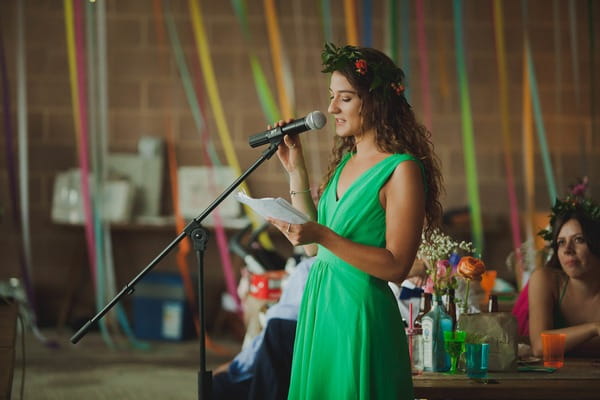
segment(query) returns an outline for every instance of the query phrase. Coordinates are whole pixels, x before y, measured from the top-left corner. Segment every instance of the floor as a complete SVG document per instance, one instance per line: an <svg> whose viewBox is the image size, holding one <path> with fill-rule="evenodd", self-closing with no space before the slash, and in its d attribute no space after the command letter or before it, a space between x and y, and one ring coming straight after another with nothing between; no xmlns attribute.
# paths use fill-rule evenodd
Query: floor
<svg viewBox="0 0 600 400"><path fill-rule="evenodd" d="M13 377L12 399L42 399L46 400L95 399L125 400L134 399L171 399L175 400L198 399L197 377L199 369L199 344L197 340L178 342L147 342L148 349L138 349L123 337L119 338L119 344L111 348L103 340L99 332L89 332L75 345L69 341L71 332L60 333L50 330L43 330L44 337L54 342L55 346L46 345L31 333L17 336L15 365ZM214 344L206 349L206 369L211 371L237 353L240 343L233 339L213 339ZM24 344L25 357L21 356Z"/></svg>

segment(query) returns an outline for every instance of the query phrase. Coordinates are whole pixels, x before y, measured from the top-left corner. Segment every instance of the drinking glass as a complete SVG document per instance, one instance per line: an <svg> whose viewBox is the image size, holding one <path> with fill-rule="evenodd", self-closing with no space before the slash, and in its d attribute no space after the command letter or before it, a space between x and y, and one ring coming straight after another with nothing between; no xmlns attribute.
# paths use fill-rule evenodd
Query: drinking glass
<svg viewBox="0 0 600 400"><path fill-rule="evenodd" d="M464 351L464 344L466 335L465 331L456 330L454 331L444 331L444 341L446 350L451 360L451 367L448 374L456 374L457 372L458 361L461 355Z"/></svg>
<svg viewBox="0 0 600 400"><path fill-rule="evenodd" d="M466 343L466 369L468 377L478 379L486 378L488 369L489 347L489 343Z"/></svg>

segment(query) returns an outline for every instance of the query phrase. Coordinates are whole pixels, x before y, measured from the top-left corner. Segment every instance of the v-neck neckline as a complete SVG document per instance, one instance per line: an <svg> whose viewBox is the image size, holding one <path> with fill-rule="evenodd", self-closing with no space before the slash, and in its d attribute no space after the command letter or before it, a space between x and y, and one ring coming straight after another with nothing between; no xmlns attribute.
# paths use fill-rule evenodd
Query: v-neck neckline
<svg viewBox="0 0 600 400"><path fill-rule="evenodd" d="M340 202L355 184L362 178L370 171L377 166L394 155L395 154L391 154L381 160L380 160L364 171L349 185L340 197L338 189L341 175L344 169L351 158L355 153L348 153L348 154L339 169L334 183L334 197L336 204Z"/></svg>

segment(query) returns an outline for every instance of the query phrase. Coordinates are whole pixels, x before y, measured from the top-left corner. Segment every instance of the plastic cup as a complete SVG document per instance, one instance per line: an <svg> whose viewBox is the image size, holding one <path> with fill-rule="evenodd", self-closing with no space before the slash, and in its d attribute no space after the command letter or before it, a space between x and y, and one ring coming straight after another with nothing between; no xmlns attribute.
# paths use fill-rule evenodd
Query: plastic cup
<svg viewBox="0 0 600 400"><path fill-rule="evenodd" d="M466 360L466 370L468 378L480 379L487 378L489 353L489 343L466 343L466 352L465 356Z"/></svg>
<svg viewBox="0 0 600 400"><path fill-rule="evenodd" d="M541 333L543 352L543 359L545 367L561 368L564 364L565 339L567 335L556 333Z"/></svg>
<svg viewBox="0 0 600 400"><path fill-rule="evenodd" d="M422 328L406 328L407 341L408 339L409 354L412 368L412 375L418 375L422 374L423 370L423 353L422 332Z"/></svg>

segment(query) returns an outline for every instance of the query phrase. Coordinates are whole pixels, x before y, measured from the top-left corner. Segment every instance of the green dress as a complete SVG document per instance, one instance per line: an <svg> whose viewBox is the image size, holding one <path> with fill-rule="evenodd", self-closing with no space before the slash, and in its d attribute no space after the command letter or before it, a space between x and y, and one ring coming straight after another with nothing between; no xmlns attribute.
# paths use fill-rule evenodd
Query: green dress
<svg viewBox="0 0 600 400"><path fill-rule="evenodd" d="M363 272L342 260L324 247L319 246L317 258L311 269L301 304L295 341L289 399L395 399L414 399L407 342L401 317L396 300L387 282ZM385 248L385 233L386 229L385 212L379 201L379 192L399 163L406 160L416 160L412 156L404 154L394 154L381 161L362 174L338 200L336 191L340 173L351 156L350 153L343 158L321 198L318 207L318 221L344 237L361 244Z"/></svg>

